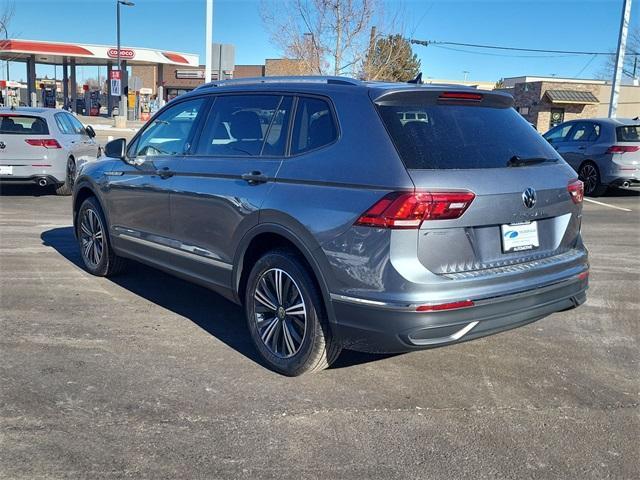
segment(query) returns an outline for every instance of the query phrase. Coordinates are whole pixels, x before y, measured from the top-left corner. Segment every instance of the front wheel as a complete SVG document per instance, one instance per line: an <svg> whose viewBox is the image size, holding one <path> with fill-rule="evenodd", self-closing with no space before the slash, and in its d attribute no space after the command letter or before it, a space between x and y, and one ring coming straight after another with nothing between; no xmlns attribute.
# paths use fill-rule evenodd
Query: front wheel
<svg viewBox="0 0 640 480"><path fill-rule="evenodd" d="M579 178L584 184L584 194L591 197L595 197L603 195L607 191L607 186L602 184L600 174L598 168L594 163L586 162L580 168L578 173Z"/></svg>
<svg viewBox="0 0 640 480"><path fill-rule="evenodd" d="M258 260L249 275L245 298L245 308L249 329L253 340L261 356L272 369L288 376L296 376L325 369L338 357L341 347L334 339L329 328L320 293L308 269L297 255L287 251L274 251L268 253Z"/></svg>
<svg viewBox="0 0 640 480"><path fill-rule="evenodd" d="M125 260L115 254L111 246L104 215L100 206L96 198L90 197L83 202L78 213L77 226L77 237L83 262L87 270L92 274L98 276L110 277L122 271L125 265Z"/></svg>

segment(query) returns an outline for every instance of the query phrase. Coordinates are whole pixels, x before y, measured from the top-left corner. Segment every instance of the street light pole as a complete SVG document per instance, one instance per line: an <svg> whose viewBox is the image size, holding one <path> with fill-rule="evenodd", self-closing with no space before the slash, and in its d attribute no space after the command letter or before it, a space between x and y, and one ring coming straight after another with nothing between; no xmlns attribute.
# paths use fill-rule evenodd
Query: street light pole
<svg viewBox="0 0 640 480"><path fill-rule="evenodd" d="M119 116L127 118L127 110L126 97L123 86L123 83L125 76L122 71L121 52L121 40L120 13L120 5L131 6L136 5L132 2L124 0L116 0L117 6L117 59L118 69L120 76L121 93L120 98L119 112Z"/></svg>

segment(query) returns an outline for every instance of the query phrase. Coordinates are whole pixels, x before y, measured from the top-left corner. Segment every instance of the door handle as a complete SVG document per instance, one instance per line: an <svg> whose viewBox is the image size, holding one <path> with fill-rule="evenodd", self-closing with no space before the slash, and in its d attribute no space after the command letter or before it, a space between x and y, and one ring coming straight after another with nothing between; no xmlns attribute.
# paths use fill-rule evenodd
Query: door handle
<svg viewBox="0 0 640 480"><path fill-rule="evenodd" d="M251 171L253 172L242 174L241 177L242 179L251 185L257 185L255 184L265 183L268 181L268 177L259 171Z"/></svg>
<svg viewBox="0 0 640 480"><path fill-rule="evenodd" d="M174 172L170 171L169 167L164 167L160 170L159 170L156 172L159 177L160 175L160 178L165 179L172 177L174 174Z"/></svg>
<svg viewBox="0 0 640 480"><path fill-rule="evenodd" d="M578 149L580 150L584 150L587 148L584 146L579 146Z"/></svg>

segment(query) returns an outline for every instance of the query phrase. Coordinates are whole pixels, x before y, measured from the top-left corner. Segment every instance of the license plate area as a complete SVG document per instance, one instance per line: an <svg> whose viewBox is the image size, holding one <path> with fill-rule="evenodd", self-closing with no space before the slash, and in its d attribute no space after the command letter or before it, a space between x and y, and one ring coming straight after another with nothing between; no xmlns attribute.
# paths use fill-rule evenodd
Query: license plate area
<svg viewBox="0 0 640 480"><path fill-rule="evenodd" d="M0 165L0 175L13 175L13 166L4 166Z"/></svg>
<svg viewBox="0 0 640 480"><path fill-rule="evenodd" d="M539 241L538 230L536 221L528 222L501 225L502 252L506 254L516 252L532 250L539 247Z"/></svg>

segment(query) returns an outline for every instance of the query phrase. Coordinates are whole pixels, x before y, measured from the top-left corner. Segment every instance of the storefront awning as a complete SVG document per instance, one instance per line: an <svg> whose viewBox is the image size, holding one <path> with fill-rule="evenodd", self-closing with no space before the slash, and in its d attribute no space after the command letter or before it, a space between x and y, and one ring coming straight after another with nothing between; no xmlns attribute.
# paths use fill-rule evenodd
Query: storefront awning
<svg viewBox="0 0 640 480"><path fill-rule="evenodd" d="M600 103L597 97L592 93L588 91L558 90L547 90L545 94L547 98L551 103L558 104L598 104Z"/></svg>

